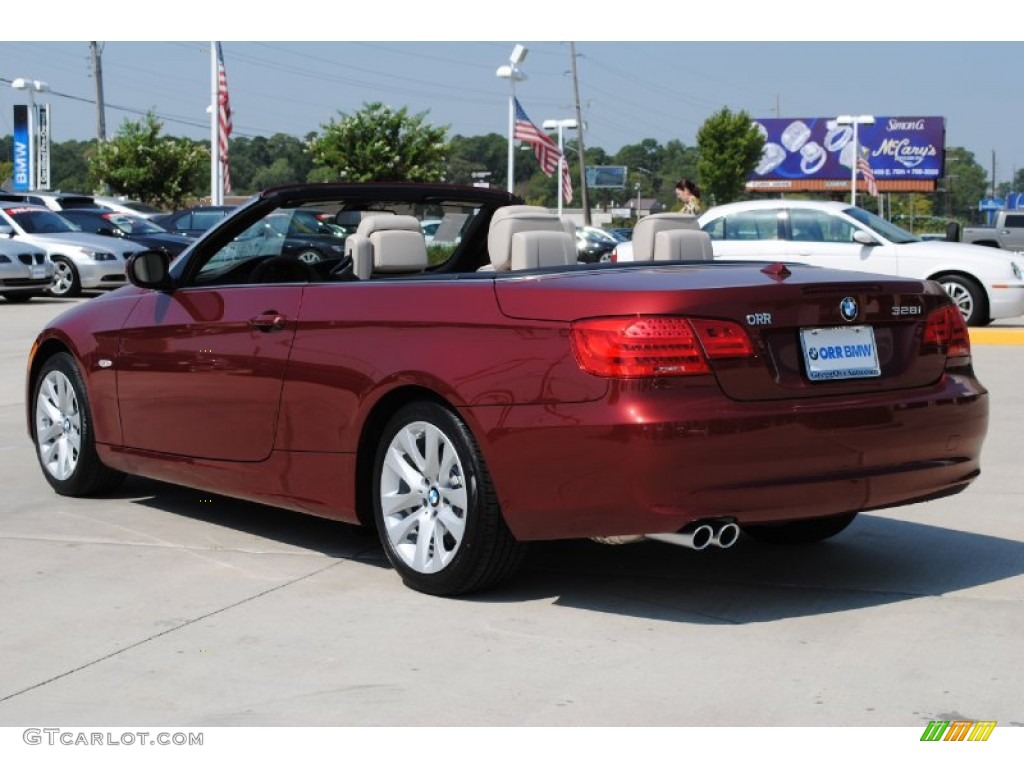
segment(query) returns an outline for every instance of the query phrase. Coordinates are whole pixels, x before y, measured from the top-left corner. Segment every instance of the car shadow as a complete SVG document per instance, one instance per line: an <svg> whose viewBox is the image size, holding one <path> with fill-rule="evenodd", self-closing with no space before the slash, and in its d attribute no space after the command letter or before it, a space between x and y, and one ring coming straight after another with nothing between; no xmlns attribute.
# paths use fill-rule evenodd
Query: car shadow
<svg viewBox="0 0 1024 768"><path fill-rule="evenodd" d="M153 509L319 553L333 558L357 560L371 565L388 566L387 561L374 531L355 525L167 483L133 476L127 478L120 489L104 498L125 500Z"/></svg>
<svg viewBox="0 0 1024 768"><path fill-rule="evenodd" d="M764 545L743 536L731 550L709 549L699 552L649 540L615 547L586 540L531 542L520 571L510 581L492 591L460 598L466 602L509 603L549 600L558 606L655 620L700 624L747 624L859 609L964 591L1024 574L1024 542L866 514L833 539L816 545L787 547ZM121 498L155 509L327 555L383 568L390 567L373 531L353 525L132 476L112 498ZM200 503L213 497L217 503Z"/></svg>

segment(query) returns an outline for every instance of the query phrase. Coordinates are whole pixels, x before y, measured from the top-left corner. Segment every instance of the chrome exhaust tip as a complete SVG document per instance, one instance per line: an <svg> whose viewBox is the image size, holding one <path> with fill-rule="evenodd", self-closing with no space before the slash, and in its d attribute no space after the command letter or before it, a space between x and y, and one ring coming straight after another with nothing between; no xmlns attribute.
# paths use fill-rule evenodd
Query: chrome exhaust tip
<svg viewBox="0 0 1024 768"><path fill-rule="evenodd" d="M736 523L729 521L718 525L715 531L714 536L713 543L720 548L727 549L733 546L738 540L740 532L740 528Z"/></svg>
<svg viewBox="0 0 1024 768"><path fill-rule="evenodd" d="M716 533L713 527L706 523L690 524L677 533L665 533L647 534L646 538L689 548L699 551L704 549L714 542Z"/></svg>

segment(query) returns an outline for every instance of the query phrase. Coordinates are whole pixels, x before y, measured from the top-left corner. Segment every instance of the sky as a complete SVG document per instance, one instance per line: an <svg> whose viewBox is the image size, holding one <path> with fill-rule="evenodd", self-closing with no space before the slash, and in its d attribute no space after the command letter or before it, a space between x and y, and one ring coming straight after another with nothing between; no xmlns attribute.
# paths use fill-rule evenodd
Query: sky
<svg viewBox="0 0 1024 768"><path fill-rule="evenodd" d="M517 97L533 122L576 116L569 39L575 39L577 79L587 147L600 147L610 153L648 138L694 145L700 124L723 106L758 118L854 115L945 117L947 147L965 147L989 173L995 156L996 181L1007 181L1024 163L1024 106L1016 66L1024 53L1024 43L978 39L990 25L957 18L929 24L922 11L895 11L875 0L858 3L856 14L822 10L821 4L792 0L773 9L725 0L700 4L647 2L639 12L621 4L608 18L527 0L511 7L510 18L498 24L502 6L452 0L425 4L391 0L385 14L378 5L361 9L307 0L301 19L262 18L239 23L214 5L185 0L175 5L176 23L161 13L161 41L136 42L153 36L154 28L134 7L111 1L77 20L71 3L46 30L45 40L0 40L0 134L12 133L12 104L25 103L25 93L8 86L17 76L46 82L52 91L37 100L51 103L52 140L87 139L97 136L95 97L87 37L119 37L101 42L107 137L113 136L124 119L137 119L150 109L163 121L165 134L209 138L210 42L184 40L200 31L223 41L235 137L285 133L301 137L374 101L424 114L427 123L449 126L449 135L507 134L509 81L495 76L517 42L529 49L521 67L528 79L515 85ZM686 40L701 29L727 35L727 40ZM332 42L310 42L313 32L351 39ZM669 32L674 41L644 38ZM210 17L197 25L203 9Z"/></svg>

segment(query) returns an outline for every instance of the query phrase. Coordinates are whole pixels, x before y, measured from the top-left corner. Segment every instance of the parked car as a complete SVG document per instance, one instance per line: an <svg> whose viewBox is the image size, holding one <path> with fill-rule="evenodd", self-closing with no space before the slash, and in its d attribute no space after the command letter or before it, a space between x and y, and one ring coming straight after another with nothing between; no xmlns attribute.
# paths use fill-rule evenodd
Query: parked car
<svg viewBox="0 0 1024 768"><path fill-rule="evenodd" d="M531 540L592 537L607 541L652 538L696 548L732 546L742 530L758 541L805 544L835 536L864 511L957 494L976 478L988 417L988 394L974 374L966 325L948 295L933 281L775 263L577 264L573 240L558 217L499 190L431 184L301 184L264 191L174 260L159 252L138 253L127 265L131 284L51 320L33 343L27 371L29 433L44 477L59 495L76 496L108 492L130 473L373 527L391 563L411 588L447 596L485 589L510 576ZM280 252L281 238L239 242L269 216L306 209L360 215L343 257L310 264ZM440 263L431 266L417 213L427 205L466 217L461 238Z"/></svg>
<svg viewBox="0 0 1024 768"><path fill-rule="evenodd" d="M0 296L10 303L22 303L45 293L53 279L54 265L48 258L45 251L13 240L0 238Z"/></svg>
<svg viewBox="0 0 1024 768"><path fill-rule="evenodd" d="M174 234L192 237L198 237L216 224L220 223L226 216L234 210L234 206L196 206L191 208L179 210L171 213L153 216L150 220L157 225Z"/></svg>
<svg viewBox="0 0 1024 768"><path fill-rule="evenodd" d="M147 220L134 215L117 212L104 208L84 208L63 211L61 215L84 232L121 238L136 243L143 249L163 250L174 257L194 241L194 238L174 234Z"/></svg>
<svg viewBox="0 0 1024 768"><path fill-rule="evenodd" d="M989 248L958 243L926 241L865 210L845 203L786 199L745 201L714 207L698 217L700 226L710 235L715 258L734 260L778 260L922 279L933 279L941 284L960 309L969 325L985 325L996 319L1017 317L1024 314L1024 258ZM633 257L631 244L622 244L612 256L612 261L628 261Z"/></svg>
<svg viewBox="0 0 1024 768"><path fill-rule="evenodd" d="M262 243L258 246L265 251L270 248L280 255L292 256L301 262L312 263L339 259L344 255L346 235L342 234L340 227L321 221L315 212L299 210L289 210L276 212L264 218L239 237L240 241L250 238L281 238L281 243L269 245Z"/></svg>
<svg viewBox="0 0 1024 768"><path fill-rule="evenodd" d="M1024 211L1012 210L1000 210L995 212L995 218L992 226L963 227L961 234L961 241L965 243L972 243L981 246L999 248L1020 253L1024 250Z"/></svg>
<svg viewBox="0 0 1024 768"><path fill-rule="evenodd" d="M598 262L615 248L621 241L598 227L576 227L576 242L579 261L586 263Z"/></svg>
<svg viewBox="0 0 1024 768"><path fill-rule="evenodd" d="M51 295L59 297L71 297L79 295L84 288L116 288L126 283L125 264L127 258L139 251L139 247L129 242L81 231L60 215L41 206L22 204L0 204L0 236L5 236L38 249L45 250L54 267L53 278L48 290Z"/></svg>
<svg viewBox="0 0 1024 768"><path fill-rule="evenodd" d="M621 242L625 242L632 239L633 229L632 227L613 227L606 230Z"/></svg>
<svg viewBox="0 0 1024 768"><path fill-rule="evenodd" d="M58 191L13 192L3 191L0 194L0 204L18 202L33 205L39 205L58 212L72 208L95 207L96 203L93 196L76 193L65 193Z"/></svg>

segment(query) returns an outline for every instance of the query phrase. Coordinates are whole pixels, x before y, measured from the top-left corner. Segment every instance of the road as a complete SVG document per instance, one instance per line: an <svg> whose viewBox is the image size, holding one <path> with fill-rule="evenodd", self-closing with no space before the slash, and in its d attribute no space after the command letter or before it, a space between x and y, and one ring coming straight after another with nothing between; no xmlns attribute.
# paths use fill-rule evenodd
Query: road
<svg viewBox="0 0 1024 768"><path fill-rule="evenodd" d="M922 729L932 720L996 720L1000 726L1024 725L1024 667L1019 663L1024 626L1024 499L1020 483L1024 420L1024 322L1000 322L976 336L973 355L980 378L991 391L992 417L979 480L960 496L864 516L831 543L795 550L766 547L744 539L732 549L694 552L654 542L612 547L581 540L534 545L521 575L505 589L469 599L438 599L409 591L388 566L376 539L345 525L141 479L130 480L110 499L72 499L56 496L43 479L24 427L23 368L31 338L44 322L74 301L35 300L23 306L0 304L0 471L6 511L0 519L0 603L4 608L0 648L0 725L173 723L182 726L336 725L599 726L910 726Z"/></svg>

